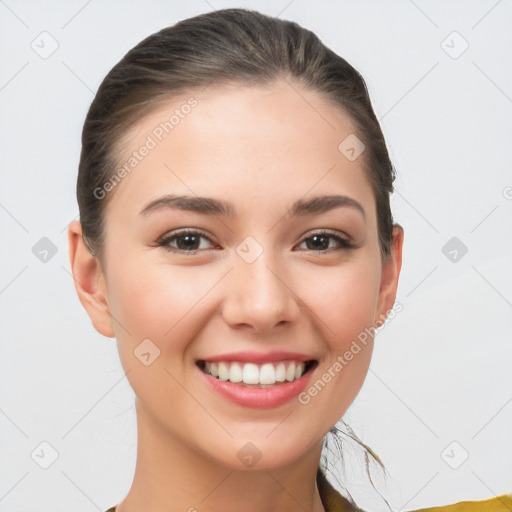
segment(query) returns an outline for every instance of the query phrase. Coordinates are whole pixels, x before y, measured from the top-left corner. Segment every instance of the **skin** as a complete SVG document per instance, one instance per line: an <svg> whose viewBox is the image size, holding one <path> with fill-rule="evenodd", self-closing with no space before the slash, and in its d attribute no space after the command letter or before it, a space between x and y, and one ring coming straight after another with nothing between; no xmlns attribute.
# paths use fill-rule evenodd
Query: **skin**
<svg viewBox="0 0 512 512"><path fill-rule="evenodd" d="M219 87L194 94L199 104L113 190L106 209L104 254L101 262L88 252L81 238L80 221L72 222L68 230L70 259L77 292L97 332L116 338L121 362L136 396L138 455L132 488L117 507L117 512L169 512L190 510L267 512L324 511L315 481L324 434L341 418L359 392L367 374L373 348L373 339L305 406L295 399L275 409L253 409L230 403L207 387L194 366L195 359L241 350L292 350L310 355L319 361L311 382L317 381L360 334L388 313L395 300L402 258L403 229L395 224L392 256L383 260L379 249L375 200L360 157L351 162L337 149L340 142L353 132L350 118L330 105L316 93L281 81L270 87ZM139 213L149 201L168 193L215 197L233 202L239 215L231 219L163 208L144 216ZM365 218L354 208L340 207L324 213L294 217L287 215L289 206L297 199L336 193L349 196L364 206ZM139 122L124 140L125 156L141 146L148 135L189 97L176 97ZM208 236L193 254L174 253L156 245L158 238L184 228L200 229ZM327 252L321 253L322 245L305 242L322 228L332 229L356 243L356 249L339 249L335 239L326 238ZM250 235L264 248L261 256L249 264L236 253L237 246ZM160 349L160 355L147 367L132 352L147 337ZM243 465L236 454L248 442L254 443L262 457L251 469Z"/></svg>

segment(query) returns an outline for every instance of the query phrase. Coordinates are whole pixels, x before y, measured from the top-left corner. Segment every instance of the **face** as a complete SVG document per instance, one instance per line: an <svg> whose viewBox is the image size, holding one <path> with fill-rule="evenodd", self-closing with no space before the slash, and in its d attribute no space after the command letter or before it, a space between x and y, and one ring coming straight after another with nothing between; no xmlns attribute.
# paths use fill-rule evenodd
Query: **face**
<svg viewBox="0 0 512 512"><path fill-rule="evenodd" d="M340 419L361 388L369 366L374 341L370 335L362 344L360 335L393 306L400 264L397 246L395 256L383 261L379 250L375 200L360 157L351 162L337 147L353 130L349 117L330 106L318 94L282 82L269 88L224 87L176 98L139 122L123 141L121 165L138 151L137 163L112 190L105 213L105 238L102 280L108 319L101 324L91 315L99 331L116 337L121 361L137 398L138 419L194 453L231 468L244 468L243 452L261 457L257 468L271 468L287 464L320 445L323 436ZM225 206L224 211L212 201L206 211L198 198L210 198ZM170 201L171 196L187 196L195 201ZM191 95L196 99L195 107L183 108ZM176 108L181 113L166 125Z"/></svg>

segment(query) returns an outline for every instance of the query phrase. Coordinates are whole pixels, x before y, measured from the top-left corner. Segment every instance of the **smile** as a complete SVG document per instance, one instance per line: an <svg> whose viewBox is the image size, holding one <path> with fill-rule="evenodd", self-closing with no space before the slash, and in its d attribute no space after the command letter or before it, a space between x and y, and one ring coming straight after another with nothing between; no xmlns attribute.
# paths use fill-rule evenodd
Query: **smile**
<svg viewBox="0 0 512 512"><path fill-rule="evenodd" d="M306 361L291 360L270 362L262 364L257 364L248 362L234 361L209 361L199 360L197 363L198 367L205 373L221 381L227 381L244 386L264 388L295 381L299 379L312 368L315 362L314 360Z"/></svg>

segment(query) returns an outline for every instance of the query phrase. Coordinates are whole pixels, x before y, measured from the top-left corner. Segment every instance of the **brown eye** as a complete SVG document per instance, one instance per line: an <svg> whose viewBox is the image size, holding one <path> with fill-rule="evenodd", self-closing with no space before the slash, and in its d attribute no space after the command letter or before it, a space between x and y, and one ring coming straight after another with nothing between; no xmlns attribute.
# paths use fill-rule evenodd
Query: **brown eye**
<svg viewBox="0 0 512 512"><path fill-rule="evenodd" d="M331 249L330 242L333 241L339 246L333 248L333 250L349 249L354 248L353 242L329 231L322 231L313 234L303 240L302 244L306 243L307 247L307 250L311 250L315 252L326 252Z"/></svg>
<svg viewBox="0 0 512 512"><path fill-rule="evenodd" d="M185 230L164 237L157 242L157 245L162 247L169 251L177 253L188 253L193 254L198 251L211 248L203 245L201 240L205 240L212 243L211 239L201 231L193 230ZM322 253L354 248L355 244L350 240L329 231L322 231L313 234L303 240L301 244L306 244L306 249L315 252ZM334 240L334 247L331 245Z"/></svg>
<svg viewBox="0 0 512 512"><path fill-rule="evenodd" d="M199 231L187 230L164 237L158 242L158 246L164 247L167 250L175 252L194 253L198 250L208 249L208 247L201 247L201 239L207 240L211 242L210 238Z"/></svg>

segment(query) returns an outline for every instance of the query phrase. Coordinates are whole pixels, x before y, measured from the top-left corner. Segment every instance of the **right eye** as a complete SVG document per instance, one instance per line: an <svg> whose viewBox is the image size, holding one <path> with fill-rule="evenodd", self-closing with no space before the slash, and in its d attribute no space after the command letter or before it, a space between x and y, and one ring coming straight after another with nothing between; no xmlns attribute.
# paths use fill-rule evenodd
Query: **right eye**
<svg viewBox="0 0 512 512"><path fill-rule="evenodd" d="M157 245L163 247L169 251L179 253L188 253L193 254L199 250L209 249L201 246L201 238L211 242L210 238L200 231L194 230L185 230L164 237L158 241ZM175 242L176 246L171 245Z"/></svg>

